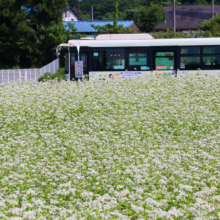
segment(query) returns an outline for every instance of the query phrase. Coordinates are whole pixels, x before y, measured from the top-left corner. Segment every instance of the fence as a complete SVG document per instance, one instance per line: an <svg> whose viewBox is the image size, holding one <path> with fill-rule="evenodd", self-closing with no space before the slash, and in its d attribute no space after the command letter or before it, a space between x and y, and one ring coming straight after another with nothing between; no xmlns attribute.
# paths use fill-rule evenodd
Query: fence
<svg viewBox="0 0 220 220"><path fill-rule="evenodd" d="M0 83L12 82L16 82L18 80L26 81L28 80L37 81L38 78L43 75L47 72L54 73L59 69L59 58L57 59L45 66L41 68L29 69L16 69L0 70Z"/></svg>

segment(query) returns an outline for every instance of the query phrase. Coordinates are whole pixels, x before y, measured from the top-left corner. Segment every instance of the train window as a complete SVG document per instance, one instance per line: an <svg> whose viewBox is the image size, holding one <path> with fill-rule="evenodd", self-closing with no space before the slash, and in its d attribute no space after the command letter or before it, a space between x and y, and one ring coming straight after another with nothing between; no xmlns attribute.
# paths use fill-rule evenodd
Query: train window
<svg viewBox="0 0 220 220"><path fill-rule="evenodd" d="M125 60L124 49L117 49L111 48L113 49L106 49L106 69L109 70L120 70L125 69Z"/></svg>
<svg viewBox="0 0 220 220"><path fill-rule="evenodd" d="M156 52L155 55L155 64L156 70L173 70L174 68L174 52L167 51L165 52Z"/></svg>
<svg viewBox="0 0 220 220"><path fill-rule="evenodd" d="M92 60L93 62L92 61L93 65L93 70L105 70L105 50L103 49L94 49L93 52Z"/></svg>
<svg viewBox="0 0 220 220"><path fill-rule="evenodd" d="M203 54L220 54L220 46L204 46L203 49Z"/></svg>
<svg viewBox="0 0 220 220"><path fill-rule="evenodd" d="M180 50L180 54L200 54L200 47L181 47Z"/></svg>
<svg viewBox="0 0 220 220"><path fill-rule="evenodd" d="M147 53L129 53L129 66L146 66L147 64Z"/></svg>
<svg viewBox="0 0 220 220"><path fill-rule="evenodd" d="M159 56L162 57L160 56L164 57L168 57L172 56L170 57L174 56L174 52L157 52L156 51L155 56Z"/></svg>
<svg viewBox="0 0 220 220"><path fill-rule="evenodd" d="M191 69L196 69L201 68L200 57L200 47L196 46L197 47L181 47L180 50L180 69L184 69L188 70Z"/></svg>
<svg viewBox="0 0 220 220"><path fill-rule="evenodd" d="M180 59L180 68L183 69L196 69L200 68L200 56L181 56Z"/></svg>
<svg viewBox="0 0 220 220"><path fill-rule="evenodd" d="M203 65L210 66L220 65L220 55L217 55L213 56L203 56Z"/></svg>

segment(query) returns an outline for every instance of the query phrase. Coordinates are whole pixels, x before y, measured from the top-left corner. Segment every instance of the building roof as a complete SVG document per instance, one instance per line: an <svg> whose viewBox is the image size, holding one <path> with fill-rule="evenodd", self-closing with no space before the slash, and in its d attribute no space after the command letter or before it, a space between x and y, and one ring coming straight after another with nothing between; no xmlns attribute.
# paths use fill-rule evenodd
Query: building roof
<svg viewBox="0 0 220 220"><path fill-rule="evenodd" d="M82 20L80 19L82 18L78 17L78 13L70 6L66 7L79 19L77 20Z"/></svg>
<svg viewBox="0 0 220 220"><path fill-rule="evenodd" d="M210 5L208 6L176 6L176 29L179 30L195 30L199 28L199 24L211 18L212 18L212 6ZM160 30L164 30L167 28L173 28L173 7L171 6L169 7L163 7L165 11L166 15L166 22L164 22L160 24L154 29L155 31ZM215 4L214 9L214 13L215 15L220 14L220 6Z"/></svg>
<svg viewBox="0 0 220 220"><path fill-rule="evenodd" d="M103 26L110 23L112 26L114 21L82 21L71 21L69 22L63 22L64 26L65 26L66 30L68 30L68 26L65 25L69 23L74 24L74 27L77 29L76 32L81 33L94 33L98 31L91 27L92 24L95 25ZM118 21L118 25L122 25L126 28L131 26L134 22L135 21L130 20L126 20L124 21Z"/></svg>

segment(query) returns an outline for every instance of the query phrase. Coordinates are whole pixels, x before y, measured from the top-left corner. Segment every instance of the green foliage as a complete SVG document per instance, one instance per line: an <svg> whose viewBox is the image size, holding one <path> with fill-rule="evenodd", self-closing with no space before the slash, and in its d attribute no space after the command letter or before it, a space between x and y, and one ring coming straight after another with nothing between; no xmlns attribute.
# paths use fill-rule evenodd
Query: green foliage
<svg viewBox="0 0 220 220"><path fill-rule="evenodd" d="M99 34L121 34L132 33L136 33L136 31L130 28L126 28L122 25L117 25L115 28L114 25L108 24L107 24L103 26L95 25L97 26L93 25L90 25L99 32L96 33Z"/></svg>
<svg viewBox="0 0 220 220"><path fill-rule="evenodd" d="M105 14L102 18L102 20L114 20L114 12L109 12ZM120 12L118 15L118 20L125 20L126 14L126 12Z"/></svg>
<svg viewBox="0 0 220 220"><path fill-rule="evenodd" d="M113 25L109 24L107 24L103 26L98 26L100 25L94 26L96 25L90 25L99 32L97 33L100 34L104 34L102 33L109 34L116 34L116 33L120 34L131 33L136 33L136 31L134 31L134 30L130 28L126 28L122 25L118 25L118 4L116 1L115 6L114 19L114 23Z"/></svg>
<svg viewBox="0 0 220 220"><path fill-rule="evenodd" d="M94 10L94 20L113 20L114 16L113 14L116 0L83 0L80 4L80 13L82 17L83 20L91 20L91 6L93 6ZM140 7L140 6L144 6L149 7L152 3L154 4L158 4L161 6L172 6L173 4L173 0L165 0L167 1L161 0L117 0L118 4L118 8L120 12L119 17L120 21L122 19L123 21L125 15L127 11L136 9ZM211 0L176 0L176 4L177 6L186 5L211 5ZM70 5L77 11L78 0L69 0L69 5ZM215 5L219 5L220 4L220 0L215 0Z"/></svg>
<svg viewBox="0 0 220 220"><path fill-rule="evenodd" d="M63 42L67 42L71 38L79 37L74 34L76 30L72 24L68 24L69 28L67 31L64 27L62 20L62 14L67 5L67 0L59 0L55 1L47 0L25 0L21 1L9 0L11 1L1 0L0 3L0 68L11 68L14 66L20 66L20 68L40 67L50 62L56 58L55 49L57 45Z"/></svg>
<svg viewBox="0 0 220 220"><path fill-rule="evenodd" d="M193 34L191 31L191 34L189 34L181 32L176 32L176 33L172 30L174 29L168 29L167 27L166 32L154 32L152 35L153 37L157 39L157 38L161 39L159 38L191 38Z"/></svg>
<svg viewBox="0 0 220 220"><path fill-rule="evenodd" d="M41 0L37 1L33 0L28 0L23 5L27 11L26 24L26 28L25 32L26 36L23 41L26 46L24 49L24 53L26 58L32 65L34 64L39 67L44 65L50 61L55 58L55 52L54 52L56 45L57 45L65 40L69 34L64 32L66 32L63 26L62 19L62 14L65 9L67 5L67 0L59 0L55 2L48 0Z"/></svg>
<svg viewBox="0 0 220 220"><path fill-rule="evenodd" d="M165 12L162 6L161 6L157 4L153 4L148 7L149 6L141 6L134 10L131 10L127 12L127 14L126 18L134 20L139 27L140 27L141 31L146 32L152 32L156 26L165 20L166 16Z"/></svg>
<svg viewBox="0 0 220 220"><path fill-rule="evenodd" d="M19 51L25 46L19 39L22 37L22 32L26 29L26 25L24 21L24 20L26 16L27 15L25 10L21 8L21 7L18 2L19 1L11 0L1 0L0 3L0 67L2 68L6 68L14 66L18 66L21 55Z"/></svg>
<svg viewBox="0 0 220 220"><path fill-rule="evenodd" d="M65 72L64 74L65 68L60 68L57 72L53 74L48 72L49 73L46 73L37 80L40 82L45 82L43 81L53 80L57 78L58 81L66 79L65 78Z"/></svg>
<svg viewBox="0 0 220 220"><path fill-rule="evenodd" d="M118 2L116 2L115 5L114 20L114 28L117 27L118 23Z"/></svg>
<svg viewBox="0 0 220 220"><path fill-rule="evenodd" d="M220 37L220 14L219 14L212 19L207 20L203 22L200 26L200 29L205 32L206 32L207 35L211 35L215 37Z"/></svg>

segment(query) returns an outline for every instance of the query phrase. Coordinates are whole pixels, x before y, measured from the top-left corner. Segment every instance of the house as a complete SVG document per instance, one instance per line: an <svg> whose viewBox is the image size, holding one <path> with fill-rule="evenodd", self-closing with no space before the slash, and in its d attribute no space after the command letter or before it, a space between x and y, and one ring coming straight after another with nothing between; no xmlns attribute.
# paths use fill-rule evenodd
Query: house
<svg viewBox="0 0 220 220"><path fill-rule="evenodd" d="M78 15L74 9L70 6L69 5L67 9L63 14L62 19L64 22L73 21L79 21L80 19L79 20Z"/></svg>
<svg viewBox="0 0 220 220"><path fill-rule="evenodd" d="M109 24L113 25L114 21L67 21L69 22L63 22L64 25L67 30L68 30L68 28L67 23L70 23L75 25L73 26L77 29L76 31L77 33L84 34L88 36L94 35L98 32L90 25L95 25L103 26L107 24ZM139 28L135 23L135 22L131 20L127 20L121 21L119 19L118 24L118 25L122 25L126 28L128 28L128 27L134 30L139 33L141 32Z"/></svg>
<svg viewBox="0 0 220 220"><path fill-rule="evenodd" d="M194 31L198 30L199 28L200 23L204 22L204 21L209 19L212 18L212 6L210 5L208 6L176 6L176 31L187 32L191 30ZM173 20L173 7L163 7L165 11L166 15L166 20L162 23L160 24L156 27L154 29L155 32L162 31L166 31L166 27L170 29L174 27ZM220 13L220 6L216 5L214 7L214 15L216 15Z"/></svg>

